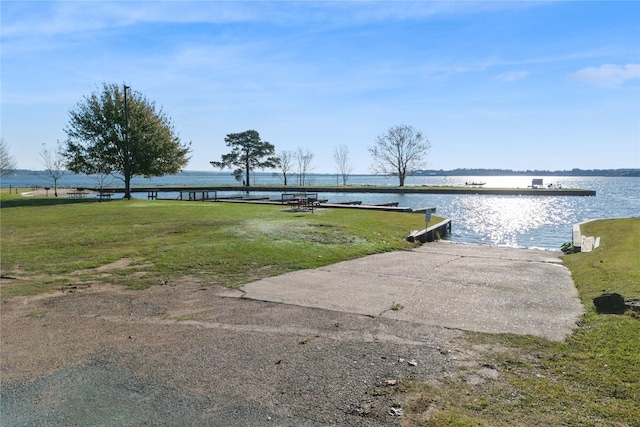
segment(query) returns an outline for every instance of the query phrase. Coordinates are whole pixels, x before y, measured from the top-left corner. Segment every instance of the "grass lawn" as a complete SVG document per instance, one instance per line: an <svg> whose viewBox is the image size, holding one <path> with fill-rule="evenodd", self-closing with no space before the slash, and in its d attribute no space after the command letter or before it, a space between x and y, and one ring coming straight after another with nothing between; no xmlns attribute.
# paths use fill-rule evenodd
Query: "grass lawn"
<svg viewBox="0 0 640 427"><path fill-rule="evenodd" d="M198 278L204 286L215 284L231 287L259 278L305 268L312 268L383 251L409 249L415 245L404 241L411 230L424 228L424 215L323 208L312 213L293 213L280 206L169 201L117 200L104 203L62 198L26 198L2 193L0 214L2 297L49 292L63 285L105 281L137 288L142 288L187 276ZM565 255L564 264L570 269L587 312L581 324L566 342L559 343L533 337L468 333L468 341L487 367L498 372L500 376L477 383L467 381L468 375L441 380L440 384L427 384L414 380L401 381L406 394L402 421L405 426L640 426L640 322L638 314L604 315L595 313L591 299L604 291L620 293L627 298L640 298L640 219L595 221L584 226L583 234L601 237L601 247L593 252Z"/></svg>
<svg viewBox="0 0 640 427"><path fill-rule="evenodd" d="M570 269L586 311L583 322L566 342L556 343L537 338L512 335L469 334L470 341L476 345L485 361L485 367L495 368L499 373L499 378L474 385L467 383L465 375L433 385L416 382L406 384L410 397L406 409L405 426L640 426L640 313L628 312L623 315L596 314L592 299L604 292L616 292L628 299L640 297L640 218L630 219L597 221L583 225L583 234L593 236L601 236L601 247L590 253L578 253L564 257L564 264Z"/></svg>
<svg viewBox="0 0 640 427"><path fill-rule="evenodd" d="M411 231L424 228L424 216L419 214L362 211L346 209L323 209L302 213L288 212L285 206L169 201L121 200L99 203L92 199L83 200L49 197L29 198L3 193L1 201L0 220L2 243L1 248L2 296L27 295L51 291L63 285L103 281L141 288L186 276L196 277L204 284L217 284L232 287L260 278L300 269L313 268L374 253L412 248L416 245L404 241ZM111 264L115 268L103 268Z"/></svg>

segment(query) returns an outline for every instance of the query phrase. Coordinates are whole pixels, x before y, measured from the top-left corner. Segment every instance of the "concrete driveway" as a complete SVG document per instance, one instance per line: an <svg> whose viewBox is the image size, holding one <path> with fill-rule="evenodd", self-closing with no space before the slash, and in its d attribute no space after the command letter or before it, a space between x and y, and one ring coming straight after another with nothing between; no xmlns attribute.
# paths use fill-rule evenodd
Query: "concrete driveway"
<svg viewBox="0 0 640 427"><path fill-rule="evenodd" d="M563 340L572 330L584 312L569 271L562 265L559 252L470 245L437 242L427 244L414 250L379 254L311 270L299 271L261 280L242 286L239 291L226 295L251 299L332 310L374 317L382 317L464 330L491 333L511 333L544 337L553 340Z"/></svg>
<svg viewBox="0 0 640 427"><path fill-rule="evenodd" d="M404 389L391 387L387 381L410 379L434 384L449 376L480 385L501 375L498 369L488 366L485 352L477 352L461 330L530 334L560 340L571 331L583 311L568 271L559 262L559 253L439 243L431 243L412 251L387 253L254 282L234 291L230 300L230 291L186 277L167 286L154 286L144 291L95 283L85 289L2 300L0 348L0 410L3 426L136 425L172 426L181 425L232 426L382 427L403 425L403 418L391 415L391 409L403 403L408 395Z"/></svg>

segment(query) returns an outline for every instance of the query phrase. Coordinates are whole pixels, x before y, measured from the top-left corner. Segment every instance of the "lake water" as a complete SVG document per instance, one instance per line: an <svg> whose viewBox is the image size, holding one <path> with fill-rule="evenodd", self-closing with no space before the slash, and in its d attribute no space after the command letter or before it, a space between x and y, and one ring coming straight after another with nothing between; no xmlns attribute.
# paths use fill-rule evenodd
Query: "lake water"
<svg viewBox="0 0 640 427"><path fill-rule="evenodd" d="M452 219L452 234L448 239L454 242L558 250L563 243L571 240L573 224L591 219L633 217L640 216L640 177L566 177L543 177L545 184L560 185L564 188L579 188L596 191L596 197L557 196L502 196L480 195L320 193L320 198L335 202L350 200L360 200L365 204L396 202L400 205L414 208L435 207L437 215ZM486 187L517 188L526 188L536 176L508 176L464 177L422 176L407 178L406 186L426 185L433 186L465 186L465 182L478 181L486 182ZM136 178L132 182L132 186L189 186L238 184L228 172L186 172L178 175L149 179ZM50 186L43 173L2 177L1 187L15 187ZM351 185L380 185L397 186L397 179L370 175L353 175L348 178ZM59 181L59 187L97 187L96 178L81 175L66 174ZM311 175L306 185L339 185L338 178L334 175ZM252 185L281 184L280 178L268 173L255 173ZM268 193L251 193L252 196L263 195L278 198L280 194ZM122 186L122 182L112 178L107 185ZM229 192L219 196L243 195ZM146 192L137 196L146 198Z"/></svg>

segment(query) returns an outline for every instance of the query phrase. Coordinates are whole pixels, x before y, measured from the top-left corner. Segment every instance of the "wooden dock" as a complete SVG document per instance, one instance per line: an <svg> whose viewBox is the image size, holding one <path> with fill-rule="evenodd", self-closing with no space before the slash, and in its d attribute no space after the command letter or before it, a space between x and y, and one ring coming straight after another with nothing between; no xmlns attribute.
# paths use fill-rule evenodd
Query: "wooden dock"
<svg viewBox="0 0 640 427"><path fill-rule="evenodd" d="M561 188L519 188L449 187L420 186L410 187L372 186L337 186L333 187L317 186L302 187L298 186L256 186L248 187L227 185L223 186L175 187L134 187L130 190L135 193L144 192L201 192L205 191L214 192L269 192L280 193L293 192L338 193L364 194L368 193L381 194L458 194L491 195L546 196L596 196L596 191L592 190ZM120 193L124 192L124 188L114 187L108 189Z"/></svg>
<svg viewBox="0 0 640 427"><path fill-rule="evenodd" d="M331 203L330 203L320 203L320 207L329 208L343 208L350 209L373 210L379 211L398 212L406 212L413 213L413 209L409 207L389 206L358 204Z"/></svg>
<svg viewBox="0 0 640 427"><path fill-rule="evenodd" d="M435 211L435 208L427 208L415 209L407 207L381 205L352 204L336 203L329 203L325 201L321 201L317 204L317 208L338 209L352 209L369 210L393 212L418 213L423 214L427 209ZM279 200L269 199L256 199L234 198L218 198L215 202L230 203L242 203L263 204L288 206L288 203L283 203Z"/></svg>

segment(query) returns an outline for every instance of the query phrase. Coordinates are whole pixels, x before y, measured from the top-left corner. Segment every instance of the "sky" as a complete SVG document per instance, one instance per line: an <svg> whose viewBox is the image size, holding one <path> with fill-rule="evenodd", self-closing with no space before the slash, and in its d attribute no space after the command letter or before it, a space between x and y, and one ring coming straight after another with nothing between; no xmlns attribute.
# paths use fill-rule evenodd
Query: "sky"
<svg viewBox="0 0 640 427"><path fill-rule="evenodd" d="M370 173L373 162L368 150L390 127L407 124L425 134L431 146L426 157L427 169L477 168L535 170L640 168L640 2L634 1L492 1L296 1L0 1L1 22L1 80L0 115L1 135L20 169L43 169L39 153L65 140L70 110L105 83L126 84L152 101L170 117L182 142L191 144L191 158L185 170L214 171L210 163L229 151L224 142L225 135L255 129L263 140L275 144L276 152L306 150L312 154L311 173L335 173L334 149L346 144L353 173Z"/></svg>

